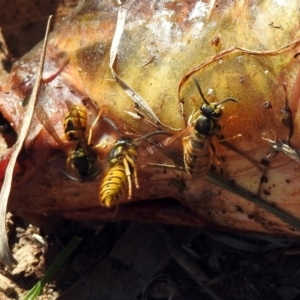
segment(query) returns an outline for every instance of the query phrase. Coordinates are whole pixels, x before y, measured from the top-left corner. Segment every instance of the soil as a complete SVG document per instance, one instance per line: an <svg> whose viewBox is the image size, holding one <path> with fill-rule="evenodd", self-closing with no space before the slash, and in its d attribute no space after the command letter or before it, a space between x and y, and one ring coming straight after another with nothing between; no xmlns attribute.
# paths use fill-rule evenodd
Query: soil
<svg viewBox="0 0 300 300"><path fill-rule="evenodd" d="M206 229L128 222L106 223L97 228L81 228L80 224L65 221L62 225L65 231L49 234L19 218L8 214L8 224L11 248L15 258L20 262L11 269L3 266L0 269L0 299L23 299L25 295L43 275L70 239L75 236L84 238L80 244L68 258L55 276L46 286L38 299L185 299L219 299L288 300L300 298L300 287L299 280L300 262L299 258L300 242L264 236L210 231Z"/></svg>

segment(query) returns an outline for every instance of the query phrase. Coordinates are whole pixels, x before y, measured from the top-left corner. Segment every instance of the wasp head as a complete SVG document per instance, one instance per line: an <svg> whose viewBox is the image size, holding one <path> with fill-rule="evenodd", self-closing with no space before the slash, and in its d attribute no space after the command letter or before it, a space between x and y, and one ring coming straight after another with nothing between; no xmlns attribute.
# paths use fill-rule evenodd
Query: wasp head
<svg viewBox="0 0 300 300"><path fill-rule="evenodd" d="M110 157L109 159L111 164L115 164L117 162L122 162L124 157L127 155L129 155L130 156L132 152L135 153L137 148L130 139L123 138L118 140L117 140L114 145L113 148L110 153Z"/></svg>
<svg viewBox="0 0 300 300"><path fill-rule="evenodd" d="M216 120L220 118L222 114L222 106L218 103L213 103L209 104L203 104L200 108L201 113L208 118Z"/></svg>

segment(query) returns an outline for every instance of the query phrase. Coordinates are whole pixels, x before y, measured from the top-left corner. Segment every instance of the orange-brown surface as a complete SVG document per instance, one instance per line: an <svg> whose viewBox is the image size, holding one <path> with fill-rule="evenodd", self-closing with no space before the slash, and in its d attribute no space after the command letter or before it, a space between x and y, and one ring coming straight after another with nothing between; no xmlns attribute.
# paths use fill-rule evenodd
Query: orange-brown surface
<svg viewBox="0 0 300 300"><path fill-rule="evenodd" d="M281 48L299 38L297 8L290 4L271 3L267 0L259 3L253 2L234 3L230 2L134 1L125 2L121 7L127 10L124 31L118 48L115 71L128 85L143 97L161 122L160 127L174 137L181 130L185 130L187 120L194 108L198 109L203 102L194 84L193 77L199 81L206 97L211 102L217 102L229 97L238 99L239 103L227 102L224 106L223 115L219 122L221 141L214 135L211 140L215 150L212 159L214 163L213 174L220 176L222 180L233 187L240 187L296 217L300 216L298 193L299 162L281 152L268 158L273 149L270 140L289 144L294 150L299 148L299 121L297 115L299 95L297 44L285 51L268 54L262 52ZM149 167L147 163L180 164L183 152L181 140L152 154L148 151L149 143L143 140L138 143L138 154L137 169L140 188L133 190L133 199L128 201L125 192L118 202L117 208L108 209L101 206L99 199L99 186L107 168L109 150L117 136L103 118L108 117L116 124L122 136L134 138L155 131L152 120L142 109L137 106L114 79L109 64L110 52L117 22L119 6L116 1L86 1L69 16L53 31L48 44L43 81L38 104L44 107L55 129L67 147L71 149L75 145L66 141L63 131L63 120L67 110L66 99L78 105L85 99L91 99L97 106L88 101L88 122L90 126L101 108L104 112L101 121L93 132L93 144L103 142L107 148L98 150L102 174L93 180L82 183L71 180L60 171L66 167L66 156L35 115L32 123L23 154L19 161L19 171L14 182L8 209L26 218L61 217L83 221L98 221L110 219L130 219L194 225L213 225L218 227L291 236L298 236L299 232L273 215L245 199L202 178L195 178L183 172L170 169ZM8 79L0 88L0 111L17 133L20 129L24 108L21 103L30 95L35 77L40 50L39 45L15 63ZM197 70L182 85L178 96L178 85L184 75L221 51L236 46L259 51L258 55L239 51L226 55ZM174 198L180 202L173 205L161 199ZM288 106L292 114L281 112ZM161 141L167 137L159 136L153 140ZM267 167L260 161L269 159ZM219 43L211 42L219 36ZM268 9L271 4L275 9Z"/></svg>

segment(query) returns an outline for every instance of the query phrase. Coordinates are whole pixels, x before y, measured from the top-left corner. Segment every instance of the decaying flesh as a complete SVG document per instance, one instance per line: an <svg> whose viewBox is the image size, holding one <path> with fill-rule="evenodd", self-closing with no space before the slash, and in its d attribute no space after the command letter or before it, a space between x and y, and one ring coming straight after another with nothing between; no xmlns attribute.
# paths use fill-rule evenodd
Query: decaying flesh
<svg viewBox="0 0 300 300"><path fill-rule="evenodd" d="M167 147L154 146L159 143L163 146L165 137L156 137L151 141L141 140L138 146L138 177L140 189L134 190L130 205L125 192L114 209L101 208L98 195L101 175L94 180L82 183L67 178L61 171L66 166L66 156L34 115L23 153L18 162L26 171L16 176L10 197L9 210L31 219L53 216L85 221L97 221L115 218L170 222L193 225L213 225L222 228L296 236L300 234L297 229L248 199L254 196L283 211L295 219L300 219L298 178L300 170L299 163L284 152L274 153L274 145L289 144L290 149L300 150L298 106L300 77L299 73L298 40L300 36L296 4L275 4L268 0L257 3L235 3L190 1L126 1L121 7L125 11L123 27L116 47L111 48L118 21L119 5L113 1L97 1L87 0L58 26L50 37L47 49L43 79L38 105L43 105L59 136L63 137L63 119L67 110L66 100L76 104L87 103L88 125L92 124L99 110L103 108L103 116L93 132L93 145L100 142L99 157L103 170L107 167L109 149L119 135L134 138L159 130L164 130L174 137L179 132L171 128L184 130L188 119L194 108L198 110L202 102L192 78L198 79L209 102L216 102L229 97L238 98L239 104L227 103L219 123L220 132L211 138L215 156L212 172L207 178L194 178L177 168L149 167L149 163L182 166L182 138ZM0 111L12 125L15 131L19 133L24 109L22 103L31 93L41 47L37 47L15 64L7 82L0 87ZM280 30L268 25L276 21L283 26ZM214 178L215 174L222 187L205 179ZM104 119L109 118L117 127L119 134ZM282 114L288 103L291 114ZM166 201L162 198L173 198L181 203ZM217 47L212 41L217 35L219 40ZM142 99L142 105L137 105L136 99ZM63 140L71 148L75 146Z"/></svg>

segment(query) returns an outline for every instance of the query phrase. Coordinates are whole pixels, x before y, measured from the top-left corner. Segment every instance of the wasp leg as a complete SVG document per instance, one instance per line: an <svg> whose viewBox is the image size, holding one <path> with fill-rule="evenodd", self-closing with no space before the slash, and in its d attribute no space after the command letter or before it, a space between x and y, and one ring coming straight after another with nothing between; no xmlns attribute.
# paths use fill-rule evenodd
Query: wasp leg
<svg viewBox="0 0 300 300"><path fill-rule="evenodd" d="M178 171L185 173L186 173L186 171L183 167L176 165L171 165L155 163L148 163L144 166L161 168L168 169Z"/></svg>
<svg viewBox="0 0 300 300"><path fill-rule="evenodd" d="M190 138L188 135L186 138L185 136L182 140L183 146L184 156L183 154L184 160L185 166L186 164L185 158L190 154L186 153L188 152L187 150L189 146L190 148L189 144ZM185 168L185 172L189 174L191 174L188 169L189 168Z"/></svg>
<svg viewBox="0 0 300 300"><path fill-rule="evenodd" d="M128 161L126 157L125 157L123 161L124 166L128 184L128 196L127 198L128 200L132 198L132 191L131 174L130 167Z"/></svg>
<svg viewBox="0 0 300 300"><path fill-rule="evenodd" d="M89 132L87 144L90 145L91 143L92 138L93 130L97 123L100 117L101 116L104 109L104 105L99 112L98 115L90 127Z"/></svg>
<svg viewBox="0 0 300 300"><path fill-rule="evenodd" d="M137 172L135 168L134 167L133 175L136 188L139 189L139 186Z"/></svg>
<svg viewBox="0 0 300 300"><path fill-rule="evenodd" d="M226 178L228 178L228 174L225 167L223 162L222 162L221 158L217 156L216 151L216 150L213 144L211 142L209 151L213 161L212 166L210 171L213 171L225 177Z"/></svg>
<svg viewBox="0 0 300 300"><path fill-rule="evenodd" d="M227 142L228 141L242 136L242 134L237 134L237 135L230 137L225 138L225 137L221 139L218 139L219 144L220 143Z"/></svg>
<svg viewBox="0 0 300 300"><path fill-rule="evenodd" d="M133 174L135 185L136 188L139 189L139 186L137 172L135 167L135 163L134 162L130 156L127 155L125 156L127 161L128 161L131 166L133 170Z"/></svg>

